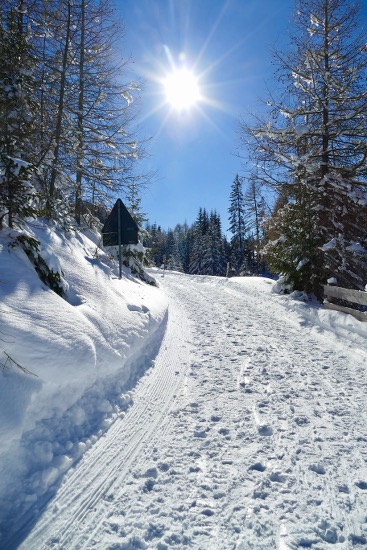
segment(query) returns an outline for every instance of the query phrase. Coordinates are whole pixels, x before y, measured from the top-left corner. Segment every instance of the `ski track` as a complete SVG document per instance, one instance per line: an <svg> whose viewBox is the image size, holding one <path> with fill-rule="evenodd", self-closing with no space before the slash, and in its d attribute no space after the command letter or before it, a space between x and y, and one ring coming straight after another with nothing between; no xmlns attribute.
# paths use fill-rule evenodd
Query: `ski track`
<svg viewBox="0 0 367 550"><path fill-rule="evenodd" d="M62 485L20 548L26 550L57 549L105 549L114 550L188 548L204 550L246 550L343 549L367 547L367 477L366 352L340 340L332 333L303 322L297 314L286 309L279 297L223 280L167 273L161 280L170 300L167 330L154 366L138 384L133 394L133 403L125 416L117 421L66 476Z"/></svg>

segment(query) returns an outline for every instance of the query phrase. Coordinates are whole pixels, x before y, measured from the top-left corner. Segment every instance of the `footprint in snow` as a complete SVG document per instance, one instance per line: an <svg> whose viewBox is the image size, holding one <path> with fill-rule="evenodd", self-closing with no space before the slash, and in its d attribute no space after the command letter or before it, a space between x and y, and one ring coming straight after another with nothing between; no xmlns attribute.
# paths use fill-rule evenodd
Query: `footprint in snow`
<svg viewBox="0 0 367 550"><path fill-rule="evenodd" d="M206 438L207 436L206 430L195 430L194 433L194 437L199 438Z"/></svg>
<svg viewBox="0 0 367 550"><path fill-rule="evenodd" d="M149 479L146 480L144 485L143 488L143 492L150 492L153 490L155 483L156 483L154 479L149 478Z"/></svg>
<svg viewBox="0 0 367 550"><path fill-rule="evenodd" d="M348 538L352 543L353 546L360 545L364 547L366 547L367 543L367 538L366 538L362 535L358 535L351 533Z"/></svg>
<svg viewBox="0 0 367 550"><path fill-rule="evenodd" d="M254 499L265 500L269 495L270 494L262 489L258 488L253 491L253 497Z"/></svg>
<svg viewBox="0 0 367 550"><path fill-rule="evenodd" d="M266 466L260 462L258 462L249 467L249 471L255 471L264 472L266 468Z"/></svg>
<svg viewBox="0 0 367 550"><path fill-rule="evenodd" d="M156 467L152 467L147 469L143 476L144 477L156 479L158 476L158 471Z"/></svg>
<svg viewBox="0 0 367 550"><path fill-rule="evenodd" d="M312 464L309 466L309 470L314 472L320 475L324 475L326 472L324 466L321 464Z"/></svg>
<svg viewBox="0 0 367 550"><path fill-rule="evenodd" d="M258 427L258 431L259 435L264 436L271 436L273 433L273 429L267 424L260 424Z"/></svg>
<svg viewBox="0 0 367 550"><path fill-rule="evenodd" d="M272 472L270 476L270 481L280 483L284 483L286 480L286 476L283 475L277 472Z"/></svg>
<svg viewBox="0 0 367 550"><path fill-rule="evenodd" d="M202 509L201 514L208 516L208 517L214 515L214 511L212 509L208 508L207 508L203 510Z"/></svg>
<svg viewBox="0 0 367 550"><path fill-rule="evenodd" d="M307 417L303 416L298 416L300 417L295 417L294 422L299 426L304 426L310 423L310 421Z"/></svg>
<svg viewBox="0 0 367 550"><path fill-rule="evenodd" d="M144 313L148 313L149 311L149 309L145 306L144 305L140 306L132 304L128 304L127 307L130 311L134 311Z"/></svg>
<svg viewBox="0 0 367 550"><path fill-rule="evenodd" d="M226 493L222 491L218 491L213 494L213 498L216 500L222 499L222 498L226 497Z"/></svg>

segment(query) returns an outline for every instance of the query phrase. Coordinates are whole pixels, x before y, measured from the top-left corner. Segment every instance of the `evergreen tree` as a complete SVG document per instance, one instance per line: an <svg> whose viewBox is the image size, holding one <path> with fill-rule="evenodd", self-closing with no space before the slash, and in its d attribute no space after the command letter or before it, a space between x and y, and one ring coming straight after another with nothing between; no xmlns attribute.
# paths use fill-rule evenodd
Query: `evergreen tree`
<svg viewBox="0 0 367 550"><path fill-rule="evenodd" d="M149 237L146 245L149 249L148 254L148 258L155 266L160 267L163 262L163 258L166 254L166 236L164 232L161 228L154 223L151 228Z"/></svg>
<svg viewBox="0 0 367 550"><path fill-rule="evenodd" d="M181 258L179 253L178 244L174 231L168 229L166 244L166 251L167 265L168 269L182 272L183 269L182 266Z"/></svg>
<svg viewBox="0 0 367 550"><path fill-rule="evenodd" d="M37 86L34 77L35 63L29 43L28 31L23 20L23 8L21 0L18 6L12 7L6 11L0 8L0 165L0 228L5 217L10 227L25 218L36 214L36 191L33 184L33 176L36 166L33 151L33 144L36 131L37 108L35 96Z"/></svg>
<svg viewBox="0 0 367 550"><path fill-rule="evenodd" d="M178 249L180 257L183 272L188 273L189 271L190 260L192 248L192 231L186 222L182 225L177 225L175 229L176 236L178 244Z"/></svg>
<svg viewBox="0 0 367 550"><path fill-rule="evenodd" d="M209 226L209 219L206 209L200 208L196 222L194 223L192 235L192 248L189 267L189 272L193 274L204 274L204 259L208 246L208 241L207 237Z"/></svg>
<svg viewBox="0 0 367 550"><path fill-rule="evenodd" d="M213 210L209 216L205 208L200 208L196 221L190 228L185 221L183 225L177 224L174 230L163 231L154 224L148 227L149 234L146 243L150 250L150 258L152 263L158 267L162 265L164 259L169 269L180 271L187 273L205 275L225 275L227 266L229 245L221 230L221 222L219 214Z"/></svg>
<svg viewBox="0 0 367 550"><path fill-rule="evenodd" d="M209 225L206 237L206 244L203 256L203 264L202 268L203 274L214 275L224 275L226 271L226 263L221 227L220 215L215 211L210 213L209 221Z"/></svg>
<svg viewBox="0 0 367 550"><path fill-rule="evenodd" d="M237 174L231 187L229 213L229 230L232 234L231 243L231 249L232 267L235 271L238 274L243 263L245 252L246 227L245 222L244 197L243 195L242 182Z"/></svg>
<svg viewBox="0 0 367 550"><path fill-rule="evenodd" d="M367 98L365 91L367 56L364 37L358 30L358 8L347 0L303 0L298 2L295 17L295 30L291 38L291 48L284 54L276 53L279 70L279 80L285 87L285 92L279 99L273 98L269 101L271 119L262 121L256 128L247 129L254 140L254 154L257 166L263 166L262 178L288 200L284 207L279 209L272 222L273 227L277 226L278 239L267 244L268 256L274 269L281 269L295 288L315 292L319 297L322 293L322 285L331 276L347 287L363 288L367 277L366 254L366 221L367 216L365 196L367 158L366 151L367 126L366 122Z"/></svg>
<svg viewBox="0 0 367 550"><path fill-rule="evenodd" d="M147 214L143 211L141 203L142 200L141 195L141 190L136 182L132 181L129 185L126 194L127 200L127 204L130 212L139 227L141 232L145 232L143 228L147 221Z"/></svg>
<svg viewBox="0 0 367 550"><path fill-rule="evenodd" d="M193 274L212 275L224 275L226 271L226 263L227 261L225 247L225 240L221 231L221 223L219 214L214 211L208 215L207 211L201 208L196 221L191 229L188 233L191 248L190 253L189 272Z"/></svg>
<svg viewBox="0 0 367 550"><path fill-rule="evenodd" d="M244 195L244 214L246 221L246 225L250 234L246 241L246 248L250 256L249 260L251 264L251 271L257 273L262 272L265 266L261 255L261 251L264 239L264 227L266 215L266 205L265 200L261 193L260 183L255 178L251 178L248 182L247 189Z"/></svg>

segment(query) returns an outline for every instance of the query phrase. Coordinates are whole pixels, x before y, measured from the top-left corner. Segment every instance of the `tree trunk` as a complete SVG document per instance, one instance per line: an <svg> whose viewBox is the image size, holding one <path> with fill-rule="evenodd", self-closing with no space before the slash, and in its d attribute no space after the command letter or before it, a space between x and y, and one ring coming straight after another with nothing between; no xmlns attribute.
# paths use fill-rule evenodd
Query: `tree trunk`
<svg viewBox="0 0 367 550"><path fill-rule="evenodd" d="M83 136L83 119L84 97L84 69L85 47L85 0L81 0L81 35L79 69L79 89L78 112L78 138L77 161L76 184L75 207L75 218L78 224L80 224L82 207L82 187L83 165L83 151L84 147Z"/></svg>
<svg viewBox="0 0 367 550"><path fill-rule="evenodd" d="M55 134L55 144L53 156L51 173L47 203L47 208L49 216L52 206L52 200L55 194L55 184L58 171L58 166L60 147L62 128L62 122L64 110L64 103L68 57L70 41L71 19L71 0L68 0L67 9L68 9L67 16L65 44L63 54L61 78L60 79L60 89L56 123Z"/></svg>
<svg viewBox="0 0 367 550"><path fill-rule="evenodd" d="M325 19L324 42L324 75L323 102L322 116L323 122L322 151L321 178L324 178L329 171L329 96L330 92L329 83L329 34L330 30L329 25L328 0L325 3Z"/></svg>

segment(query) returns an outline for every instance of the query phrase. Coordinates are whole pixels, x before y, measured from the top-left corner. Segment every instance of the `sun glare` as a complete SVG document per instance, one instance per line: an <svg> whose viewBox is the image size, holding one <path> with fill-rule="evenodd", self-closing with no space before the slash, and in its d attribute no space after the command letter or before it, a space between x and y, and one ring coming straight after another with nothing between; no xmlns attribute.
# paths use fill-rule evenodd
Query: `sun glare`
<svg viewBox="0 0 367 550"><path fill-rule="evenodd" d="M198 72L198 63L182 52L175 57L168 46L163 44L163 50L166 56L166 63L160 63L150 71L147 71L145 76L156 84L154 92L160 100L145 116L143 121L161 110L165 113L158 130L158 134L170 121L175 124L194 120L194 117L199 116L213 126L216 131L220 131L210 116L206 111L205 106L223 110L223 105L207 95L209 89L207 76L211 69L211 65L207 67L205 71Z"/></svg>
<svg viewBox="0 0 367 550"><path fill-rule="evenodd" d="M201 99L199 86L195 75L186 68L183 68L178 70L174 70L171 74L166 77L164 81L164 86L166 95L166 99L173 109L180 111L189 109L197 104Z"/></svg>

